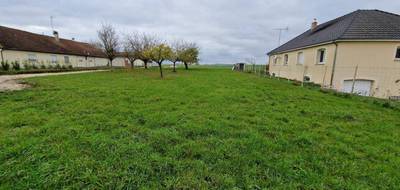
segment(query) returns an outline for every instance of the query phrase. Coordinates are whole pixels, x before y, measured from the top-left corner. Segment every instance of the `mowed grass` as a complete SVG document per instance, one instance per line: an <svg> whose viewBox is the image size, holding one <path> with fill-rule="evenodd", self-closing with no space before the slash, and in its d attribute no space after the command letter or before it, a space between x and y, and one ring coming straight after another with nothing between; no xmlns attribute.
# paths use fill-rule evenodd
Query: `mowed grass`
<svg viewBox="0 0 400 190"><path fill-rule="evenodd" d="M118 71L72 75L33 78L26 80L35 86L24 91L0 93L0 189L168 189L265 189L269 188L288 189L400 189L400 112L398 108L372 99L356 97L336 96L332 93L324 93L316 89L302 88L281 80L270 79L248 74L234 72L221 68L196 68L188 71L180 70L175 74L169 70L165 71L166 78L161 81L157 70Z"/></svg>

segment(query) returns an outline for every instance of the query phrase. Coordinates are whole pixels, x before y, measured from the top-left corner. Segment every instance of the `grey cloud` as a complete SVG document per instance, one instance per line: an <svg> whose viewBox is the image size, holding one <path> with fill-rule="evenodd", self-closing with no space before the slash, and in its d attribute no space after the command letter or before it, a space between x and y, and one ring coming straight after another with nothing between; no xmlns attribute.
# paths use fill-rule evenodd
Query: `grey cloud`
<svg viewBox="0 0 400 190"><path fill-rule="evenodd" d="M131 31L149 32L170 40L180 38L197 42L201 49L201 63L231 63L242 61L248 57L256 57L258 63L266 63L266 52L278 46L278 32L272 29L288 26L290 30L283 33L282 42L286 41L308 29L313 18L317 18L321 23L358 9L380 9L400 14L400 2L389 0L355 0L351 1L343 0L322 0L318 1L304 0L288 0L284 1L274 0L217 0L213 1L207 0L144 0L126 1L118 0L114 1L98 0L93 1L71 0L45 0L39 1L17 0L13 1L5 0L0 0L0 24L38 33L51 34L49 15L55 16L55 27L65 39L74 37L78 40L87 41L96 38L96 31L100 26L102 22L108 22L116 26L120 33L127 33Z"/></svg>

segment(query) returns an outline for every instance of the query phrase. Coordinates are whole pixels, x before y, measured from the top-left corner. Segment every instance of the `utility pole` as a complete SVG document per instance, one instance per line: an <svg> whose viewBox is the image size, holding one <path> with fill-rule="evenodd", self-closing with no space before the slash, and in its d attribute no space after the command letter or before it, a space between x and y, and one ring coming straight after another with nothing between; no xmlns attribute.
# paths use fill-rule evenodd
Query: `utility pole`
<svg viewBox="0 0 400 190"><path fill-rule="evenodd" d="M281 45L281 41L282 33L283 31L287 31L290 29L287 27L283 28L279 28L273 29L279 31L278 44L279 47Z"/></svg>

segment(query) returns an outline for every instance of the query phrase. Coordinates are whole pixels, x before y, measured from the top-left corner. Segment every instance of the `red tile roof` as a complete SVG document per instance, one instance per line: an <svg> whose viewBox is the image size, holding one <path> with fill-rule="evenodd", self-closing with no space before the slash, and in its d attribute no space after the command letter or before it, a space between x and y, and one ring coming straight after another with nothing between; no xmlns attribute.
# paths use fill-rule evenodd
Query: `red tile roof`
<svg viewBox="0 0 400 190"><path fill-rule="evenodd" d="M87 43L79 42L60 38L58 42L54 37L36 34L20 30L10 28L2 26L0 26L0 45L6 50L12 50L27 51L47 53L61 54L74 55L85 56L98 57L102 57L106 58L105 54L99 49L94 47Z"/></svg>

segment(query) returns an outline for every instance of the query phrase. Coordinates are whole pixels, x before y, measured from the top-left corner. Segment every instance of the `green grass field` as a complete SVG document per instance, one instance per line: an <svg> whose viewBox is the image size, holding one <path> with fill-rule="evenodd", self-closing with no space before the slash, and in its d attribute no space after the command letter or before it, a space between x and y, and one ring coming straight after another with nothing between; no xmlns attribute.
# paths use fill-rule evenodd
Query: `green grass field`
<svg viewBox="0 0 400 190"><path fill-rule="evenodd" d="M62 188L79 189L200 189L273 189L400 189L400 105L374 99L349 96L321 91L315 88L303 88L281 80L265 78L249 74L233 72L225 68L196 68L188 71L180 70L175 74L165 69L166 78L161 81L157 70L114 71L110 72L33 78L27 80L34 87L23 91L0 93L0 189L58 189Z"/></svg>

